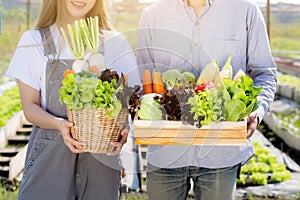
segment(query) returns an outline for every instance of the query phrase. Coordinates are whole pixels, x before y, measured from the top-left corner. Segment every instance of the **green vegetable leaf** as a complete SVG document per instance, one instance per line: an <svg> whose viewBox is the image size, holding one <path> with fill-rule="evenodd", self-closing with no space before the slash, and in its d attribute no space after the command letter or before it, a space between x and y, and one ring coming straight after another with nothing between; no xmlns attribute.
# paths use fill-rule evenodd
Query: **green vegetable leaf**
<svg viewBox="0 0 300 200"><path fill-rule="evenodd" d="M140 104L140 109L138 113L138 115L140 119L149 120L161 120L162 118L162 112L160 108L160 103L155 100L154 98L155 94L147 94L142 97Z"/></svg>
<svg viewBox="0 0 300 200"><path fill-rule="evenodd" d="M233 99L229 101L225 101L224 105L225 107L226 117L226 121L238 121L240 118L241 113L243 113L244 112L246 108L244 103L241 100L237 99Z"/></svg>
<svg viewBox="0 0 300 200"><path fill-rule="evenodd" d="M105 115L105 117L113 117L117 116L120 112L122 108L122 105L120 101L116 101Z"/></svg>
<svg viewBox="0 0 300 200"><path fill-rule="evenodd" d="M191 108L190 112L194 114L194 120L199 121L197 120L201 119L200 121L202 125L206 125L211 123L212 116L213 112L212 111L212 100L208 92L207 91L203 92L200 91L198 94L188 99L188 104L192 105L191 106Z"/></svg>
<svg viewBox="0 0 300 200"><path fill-rule="evenodd" d="M108 117L112 117L118 115L118 114L122 108L122 104L117 98L116 94L123 91L123 87L122 85L115 89L116 85L116 81L112 81L109 84L107 81L103 82L99 79L93 74L89 72L82 71L75 74L72 74L63 79L62 85L59 89L59 101L66 104L69 108L73 110L90 109L109 109L105 116Z"/></svg>

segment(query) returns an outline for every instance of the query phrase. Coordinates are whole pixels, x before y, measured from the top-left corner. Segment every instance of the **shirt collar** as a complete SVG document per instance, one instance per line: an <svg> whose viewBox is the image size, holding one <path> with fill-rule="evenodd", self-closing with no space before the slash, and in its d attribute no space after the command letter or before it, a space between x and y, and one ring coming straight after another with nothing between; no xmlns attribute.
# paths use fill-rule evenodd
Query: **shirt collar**
<svg viewBox="0 0 300 200"><path fill-rule="evenodd" d="M177 0L177 5L181 5L186 6L187 4L187 0ZM214 0L207 0L207 4L210 6L213 4Z"/></svg>

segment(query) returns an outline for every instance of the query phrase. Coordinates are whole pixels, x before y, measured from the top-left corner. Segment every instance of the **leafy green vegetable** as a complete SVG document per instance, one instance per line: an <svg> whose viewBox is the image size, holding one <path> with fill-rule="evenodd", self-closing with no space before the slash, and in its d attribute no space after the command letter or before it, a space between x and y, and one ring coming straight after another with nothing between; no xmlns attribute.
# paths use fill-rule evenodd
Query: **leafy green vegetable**
<svg viewBox="0 0 300 200"><path fill-rule="evenodd" d="M270 166L271 173L272 172L281 172L286 171L286 167L285 164L281 163L272 163Z"/></svg>
<svg viewBox="0 0 300 200"><path fill-rule="evenodd" d="M106 81L102 81L93 73L83 71L78 73L69 75L62 80L62 86L59 90L59 101L66 104L69 108L73 110L90 109L109 109L105 116L108 117L113 117L118 115L122 108L121 102L117 99L116 94L123 90L122 84L119 88L116 88L116 80L113 79L110 84Z"/></svg>
<svg viewBox="0 0 300 200"><path fill-rule="evenodd" d="M300 136L300 111L299 107L295 107L294 111L290 112L288 115L285 113L275 113L275 115L277 119L279 126L289 131L291 133Z"/></svg>
<svg viewBox="0 0 300 200"><path fill-rule="evenodd" d="M155 100L154 97L157 94L147 94L142 96L140 103L140 109L138 113L139 118L145 120L161 120L162 118L162 112L160 108L160 103Z"/></svg>
<svg viewBox="0 0 300 200"><path fill-rule="evenodd" d="M210 97L211 95L211 105L210 105L212 112L212 121L217 122L224 120L225 120L225 110L223 104L224 106L224 99L222 97L222 90L218 90L215 88L210 88L212 89L208 90L209 94Z"/></svg>
<svg viewBox="0 0 300 200"><path fill-rule="evenodd" d="M177 69L168 70L162 74L162 79L167 89L167 94L176 95L179 99L178 103L164 102L163 105L168 111L171 110L168 114L168 119L175 120L179 119L188 124L195 125L199 128L212 122L227 121L242 121L252 112L258 108L258 96L264 88L255 86L253 80L245 74L241 69L235 77L235 80L232 80L232 68L231 63L232 57L230 56L227 60L222 70L219 72L218 60L213 60L206 65L196 83L194 83L195 78L193 74L189 72L185 72ZM178 112L178 107L181 110Z"/></svg>
<svg viewBox="0 0 300 200"><path fill-rule="evenodd" d="M239 179L237 179L237 184L245 185L247 182L247 176L245 174L241 174Z"/></svg>
<svg viewBox="0 0 300 200"><path fill-rule="evenodd" d="M243 165L241 168L241 173L246 174L247 172L248 174L250 170L249 169L248 165Z"/></svg>
<svg viewBox="0 0 300 200"><path fill-rule="evenodd" d="M290 86L294 86L296 88L300 88L300 78L294 75L290 74L286 74L278 73L277 78L278 78L278 82L283 83L281 84L286 84Z"/></svg>
<svg viewBox="0 0 300 200"><path fill-rule="evenodd" d="M284 170L286 171L274 172L271 176L271 181L274 182L284 182L282 181L290 180L291 179L291 175L290 171Z"/></svg>
<svg viewBox="0 0 300 200"><path fill-rule="evenodd" d="M254 86L253 80L249 76L243 75L245 76L241 76L241 81L239 82L228 79L223 79L221 83L221 87L223 94L225 111L226 115L226 121L241 121L252 112L257 109L258 105L257 98L263 88Z"/></svg>
<svg viewBox="0 0 300 200"><path fill-rule="evenodd" d="M270 152L262 146L257 142L253 142L255 152L255 156L250 159L246 164L241 167L241 178L237 180L237 183L243 185L248 184L263 185L269 183L280 182L288 180L292 179L291 178L290 171L287 170L285 164L281 163L278 162L275 156L270 155ZM244 179L245 177L246 175L246 179Z"/></svg>
<svg viewBox="0 0 300 200"><path fill-rule="evenodd" d="M15 86L5 91L1 97L0 95L0 128L4 126L7 122L15 113L20 111L21 109L22 111L22 106L18 86Z"/></svg>
<svg viewBox="0 0 300 200"><path fill-rule="evenodd" d="M270 166L266 163L258 162L254 162L256 163L250 163L248 166L248 170L249 168L248 172L253 173L253 172L257 172L266 173L270 171Z"/></svg>
<svg viewBox="0 0 300 200"><path fill-rule="evenodd" d="M212 100L207 91L201 92L203 91L199 91L195 96L189 98L187 103L191 105L191 109L190 112L193 113L194 113L194 120L198 120L200 117L201 119L200 121L202 125L206 125L211 123L212 117L212 113L213 115L211 104L212 106Z"/></svg>
<svg viewBox="0 0 300 200"><path fill-rule="evenodd" d="M246 109L245 105L241 100L237 99L232 99L228 101L225 101L224 105L225 107L226 117L226 121L240 121L240 117L241 113L242 112Z"/></svg>
<svg viewBox="0 0 300 200"><path fill-rule="evenodd" d="M260 154L258 157L258 162L262 162L270 165L274 164L278 162L276 158L277 157L271 156L268 154ZM256 153L257 155L259 154L257 153Z"/></svg>
<svg viewBox="0 0 300 200"><path fill-rule="evenodd" d="M250 176L250 180L253 184L258 185L266 185L268 183L267 176L265 174L259 173L254 173Z"/></svg>

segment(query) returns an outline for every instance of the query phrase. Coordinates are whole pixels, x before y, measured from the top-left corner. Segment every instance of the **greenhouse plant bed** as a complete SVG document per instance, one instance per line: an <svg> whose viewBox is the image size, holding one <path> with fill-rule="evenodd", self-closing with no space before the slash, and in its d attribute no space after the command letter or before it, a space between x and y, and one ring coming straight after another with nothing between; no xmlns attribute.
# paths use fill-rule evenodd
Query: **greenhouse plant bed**
<svg viewBox="0 0 300 200"><path fill-rule="evenodd" d="M294 94L294 100L296 103L300 104L300 89L295 89Z"/></svg>
<svg viewBox="0 0 300 200"><path fill-rule="evenodd" d="M22 110L14 114L13 117L6 122L6 125L1 128L1 133L2 131L4 132L0 134L2 135L0 138L0 148L4 148L7 142L7 138L10 136L16 135L15 134L16 132L20 127L26 120Z"/></svg>
<svg viewBox="0 0 300 200"><path fill-rule="evenodd" d="M273 130L275 134L283 140L288 146L300 151L300 136L296 135L295 133L291 133L291 132L279 126L278 127L278 122L276 117L274 113L270 112L268 113L267 113L263 120L269 128Z"/></svg>
<svg viewBox="0 0 300 200"><path fill-rule="evenodd" d="M246 145L246 132L247 126L245 120L238 122L232 122L224 121L216 123L212 123L209 125L205 125L200 128L190 125L185 125L180 121L154 120L134 120L134 140L135 144L144 145Z"/></svg>
<svg viewBox="0 0 300 200"><path fill-rule="evenodd" d="M292 100L293 98L295 87L289 85L283 84L280 86L280 90L279 94L284 97Z"/></svg>

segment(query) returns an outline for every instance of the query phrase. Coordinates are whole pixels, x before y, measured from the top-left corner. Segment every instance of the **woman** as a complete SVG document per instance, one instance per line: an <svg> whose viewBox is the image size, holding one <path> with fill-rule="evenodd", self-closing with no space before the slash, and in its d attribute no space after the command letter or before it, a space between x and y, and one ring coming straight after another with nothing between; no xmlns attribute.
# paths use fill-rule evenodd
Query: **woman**
<svg viewBox="0 0 300 200"><path fill-rule="evenodd" d="M110 156L103 154L95 156L78 149L74 146L84 146L84 143L74 140L70 134L70 127L74 124L67 120L65 106L58 103L58 91L64 71L72 65L74 58L66 45L60 32L60 27L66 28L67 24L72 24L76 20L93 16L99 16L99 27L104 36L104 43L102 49L107 67L120 72L127 73L129 77L129 84L132 84L132 77L136 77L135 71L136 63L134 55L125 37L111 30L110 26L102 0L43 0L37 24L34 30L29 30L22 35L8 70L7 75L17 81L20 91L23 109L25 116L34 126L28 147L22 182L20 188L18 199L34 200L47 199L86 199L119 199L120 171L119 161L117 156L127 138L128 129L123 129L121 141L113 143L116 147L114 152L110 152ZM89 57L89 52L86 53L85 60Z"/></svg>

